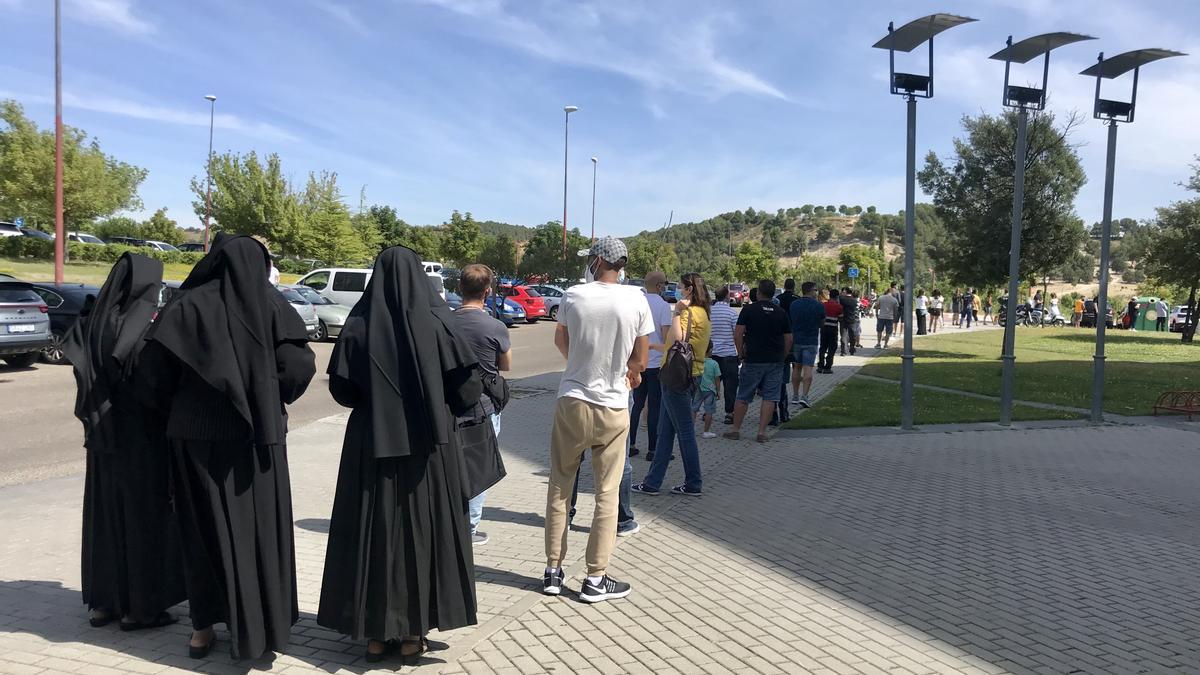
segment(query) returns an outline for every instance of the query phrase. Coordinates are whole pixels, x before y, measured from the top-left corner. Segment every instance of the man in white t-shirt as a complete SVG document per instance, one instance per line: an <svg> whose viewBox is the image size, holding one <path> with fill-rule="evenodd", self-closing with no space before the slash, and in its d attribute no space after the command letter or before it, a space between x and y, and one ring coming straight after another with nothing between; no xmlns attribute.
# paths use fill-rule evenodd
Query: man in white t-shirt
<svg viewBox="0 0 1200 675"><path fill-rule="evenodd" d="M588 251L587 272L594 281L567 289L559 308L555 343L566 362L558 394L550 443L550 472L545 523L546 566L543 593L560 595L564 577L561 565L567 551L568 511L575 478L584 451L591 450L595 489L595 508L586 552L587 576L578 597L587 603L625 597L631 592L629 584L613 579L606 574L616 535L619 487L625 467L629 426L629 391L637 387L648 362L650 335L656 331L650 309L640 288L620 284L620 274L627 262L627 247L617 238L605 237L596 241Z"/></svg>
<svg viewBox="0 0 1200 675"><path fill-rule="evenodd" d="M663 344L670 329L672 321L672 308L661 294L666 289L667 279L662 271L651 271L644 278L644 292L656 330L650 337L651 347L647 368L642 375L642 382L633 393L633 404L630 417L630 433L631 445L630 456L636 456L638 452L636 439L642 411L646 410L646 433L647 461L653 460L658 433L658 420L660 413L661 387L658 377L663 351L654 348L654 344Z"/></svg>

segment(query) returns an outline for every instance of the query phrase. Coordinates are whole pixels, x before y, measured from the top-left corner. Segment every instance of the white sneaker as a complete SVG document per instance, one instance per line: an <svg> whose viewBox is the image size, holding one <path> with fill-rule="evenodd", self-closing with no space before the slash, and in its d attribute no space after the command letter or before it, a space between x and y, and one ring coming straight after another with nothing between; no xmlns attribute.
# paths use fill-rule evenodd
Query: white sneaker
<svg viewBox="0 0 1200 675"><path fill-rule="evenodd" d="M791 405L800 405L801 403L801 399L799 396L793 395L790 401Z"/></svg>
<svg viewBox="0 0 1200 675"><path fill-rule="evenodd" d="M707 439L709 439L716 438L717 434L713 432L709 431L707 432L703 432L702 434L702 438Z"/></svg>

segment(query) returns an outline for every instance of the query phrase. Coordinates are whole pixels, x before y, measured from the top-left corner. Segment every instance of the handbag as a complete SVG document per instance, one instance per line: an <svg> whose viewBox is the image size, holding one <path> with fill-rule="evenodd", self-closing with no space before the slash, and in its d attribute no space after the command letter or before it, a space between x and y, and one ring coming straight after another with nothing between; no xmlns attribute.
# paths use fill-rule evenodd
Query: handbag
<svg viewBox="0 0 1200 675"><path fill-rule="evenodd" d="M689 341L690 335L690 312L688 312L688 323L682 340L677 340L667 351L659 371L659 378L662 386L676 393L689 391L693 384L693 377L692 372L694 357L694 351Z"/></svg>
<svg viewBox="0 0 1200 675"><path fill-rule="evenodd" d="M498 414L505 408L511 397L511 391L507 379L497 373L485 373L484 372L482 379L484 395L487 395L493 406L494 411Z"/></svg>
<svg viewBox="0 0 1200 675"><path fill-rule="evenodd" d="M490 419L486 414L470 418L460 419L456 426L456 436L462 456L463 485L467 500L482 493L507 476L494 428ZM482 412L482 406L477 406L478 411Z"/></svg>

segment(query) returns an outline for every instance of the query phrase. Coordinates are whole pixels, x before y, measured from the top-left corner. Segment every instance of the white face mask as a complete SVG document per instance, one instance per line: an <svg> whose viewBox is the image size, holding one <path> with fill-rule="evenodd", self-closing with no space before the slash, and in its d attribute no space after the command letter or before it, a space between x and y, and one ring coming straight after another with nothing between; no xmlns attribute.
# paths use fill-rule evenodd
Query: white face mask
<svg viewBox="0 0 1200 675"><path fill-rule="evenodd" d="M623 268L619 271L618 278L618 283L624 284L626 280L626 274Z"/></svg>
<svg viewBox="0 0 1200 675"><path fill-rule="evenodd" d="M598 269L599 263L599 257L597 257L592 260L594 261L587 264L585 270L585 280L587 284L595 281L596 269Z"/></svg>

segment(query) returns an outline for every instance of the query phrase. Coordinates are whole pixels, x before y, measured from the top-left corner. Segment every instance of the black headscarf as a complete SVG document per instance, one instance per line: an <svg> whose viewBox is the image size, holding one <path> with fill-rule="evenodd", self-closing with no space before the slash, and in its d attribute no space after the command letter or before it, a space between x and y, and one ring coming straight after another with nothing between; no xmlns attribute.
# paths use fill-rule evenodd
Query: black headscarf
<svg viewBox="0 0 1200 675"><path fill-rule="evenodd" d="M223 234L218 236L210 251L193 269L181 286L182 293L166 306L147 338L159 343L212 387L225 396L252 428L255 444L283 444L286 434L275 353L277 345L286 342L307 343L306 330L298 315L269 281L270 256L264 245L249 236L228 236Z"/></svg>
<svg viewBox="0 0 1200 675"><path fill-rule="evenodd" d="M143 344L142 339L151 325L162 284L163 265L160 261L126 252L115 263L106 281L85 315L79 318L64 339L63 350L72 364L78 387L75 414L83 423L85 430L85 446L93 451L112 452L121 445L112 416L115 392L128 379L134 361Z"/></svg>
<svg viewBox="0 0 1200 675"><path fill-rule="evenodd" d="M374 457L400 457L431 451L452 441L454 416L468 412L482 393L477 360L468 342L453 333L451 309L432 290L419 256L412 249L397 246L384 250L376 260L373 275L363 295L351 311L330 362L328 373L352 382L362 392L370 409Z"/></svg>

